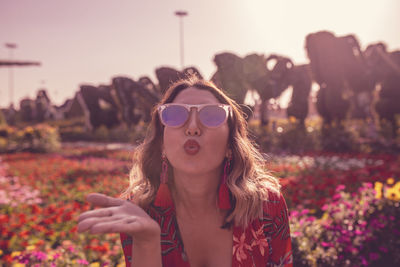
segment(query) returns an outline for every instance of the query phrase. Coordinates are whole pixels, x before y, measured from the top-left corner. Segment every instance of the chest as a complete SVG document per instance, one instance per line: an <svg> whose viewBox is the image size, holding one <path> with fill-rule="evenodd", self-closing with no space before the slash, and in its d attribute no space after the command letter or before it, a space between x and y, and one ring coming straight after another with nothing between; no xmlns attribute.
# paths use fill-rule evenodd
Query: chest
<svg viewBox="0 0 400 267"><path fill-rule="evenodd" d="M221 229L221 224L217 222L213 222L212 220L201 220L203 221L192 222L178 221L180 237L183 244L183 250L187 257L191 267L228 267L232 266L233 234L231 229Z"/></svg>

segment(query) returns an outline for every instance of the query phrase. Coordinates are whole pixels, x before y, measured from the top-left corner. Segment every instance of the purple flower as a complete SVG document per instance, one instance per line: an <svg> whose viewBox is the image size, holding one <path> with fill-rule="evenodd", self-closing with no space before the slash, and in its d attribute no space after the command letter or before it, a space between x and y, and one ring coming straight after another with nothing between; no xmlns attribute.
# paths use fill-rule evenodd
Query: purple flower
<svg viewBox="0 0 400 267"><path fill-rule="evenodd" d="M379 255L380 254L376 253L373 252L369 254L370 261L371 260L373 261L379 259Z"/></svg>
<svg viewBox="0 0 400 267"><path fill-rule="evenodd" d="M362 265L367 266L368 265L368 261L364 258L366 257L363 257L362 255L361 260Z"/></svg>
<svg viewBox="0 0 400 267"><path fill-rule="evenodd" d="M389 252L388 251L388 249L386 247L382 246L381 247L380 245L379 250L385 253Z"/></svg>
<svg viewBox="0 0 400 267"><path fill-rule="evenodd" d="M84 259L79 259L77 260L78 264L87 265L90 263Z"/></svg>
<svg viewBox="0 0 400 267"><path fill-rule="evenodd" d="M29 262L29 257L30 255L29 254L24 256L20 258L19 259L19 263L26 264L30 263Z"/></svg>

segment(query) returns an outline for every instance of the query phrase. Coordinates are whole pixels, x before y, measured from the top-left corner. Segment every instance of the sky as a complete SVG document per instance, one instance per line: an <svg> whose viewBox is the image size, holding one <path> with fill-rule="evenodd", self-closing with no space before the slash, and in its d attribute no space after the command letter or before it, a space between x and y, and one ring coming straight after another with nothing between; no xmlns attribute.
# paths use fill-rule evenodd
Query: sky
<svg viewBox="0 0 400 267"><path fill-rule="evenodd" d="M0 59L30 60L42 62L40 67L13 67L14 102L18 108L20 99L26 97L35 98L38 89L45 88L52 102L58 105L62 104L67 98L72 98L82 84L98 85L111 83L111 79L116 76L125 76L136 80L142 76L149 76L156 84L155 69L162 66L168 66L180 70L180 43L179 18L173 14L178 10L188 11L188 16L183 18L184 32L184 66L196 66L207 80L217 71L212 57L222 52L232 52L242 57L252 53L268 55L274 53L290 57L296 65L309 62L304 49L304 41L307 34L327 29L338 35L355 34L363 49L369 44L381 41L385 42L390 50L400 50L400 1L396 0L208 0L113 0L70 0L66 1L42 0L0 0ZM7 107L10 102L10 76L8 67L0 67L0 107ZM5 47L5 43L15 43L18 47L12 50Z"/></svg>

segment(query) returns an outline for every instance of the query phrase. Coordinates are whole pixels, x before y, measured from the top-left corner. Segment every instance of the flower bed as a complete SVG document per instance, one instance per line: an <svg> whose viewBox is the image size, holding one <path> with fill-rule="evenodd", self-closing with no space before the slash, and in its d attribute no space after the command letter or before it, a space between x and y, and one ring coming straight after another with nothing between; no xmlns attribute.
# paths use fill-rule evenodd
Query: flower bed
<svg viewBox="0 0 400 267"><path fill-rule="evenodd" d="M29 266L71 266L86 265L90 263L113 266L122 263L122 251L119 245L119 236L115 234L101 236L82 234L76 234L76 221L80 213L90 208L84 199L86 194L90 192L99 192L117 197L127 185L126 175L130 167L129 152L123 151L107 151L112 157L108 158L94 150L71 149L59 154L42 154L22 153L3 155L3 160L0 164L0 195L4 195L4 200L0 205L0 230L1 234L0 247L0 265L4 264L19 263Z"/></svg>
<svg viewBox="0 0 400 267"><path fill-rule="evenodd" d="M384 155L317 154L292 156L270 156L267 166L273 174L281 178L283 192L289 206L295 266L359 266L377 264L384 266L391 266L385 259L394 261L398 260L396 255L400 255L397 232L399 228L400 172L400 157ZM76 233L76 221L79 214L91 207L83 200L88 192L99 192L117 197L128 184L127 177L131 163L131 155L130 151L69 148L55 154L18 153L2 155L0 163L0 265L7 265L19 264L29 266L115 266L124 264L118 235L112 234L100 236Z"/></svg>

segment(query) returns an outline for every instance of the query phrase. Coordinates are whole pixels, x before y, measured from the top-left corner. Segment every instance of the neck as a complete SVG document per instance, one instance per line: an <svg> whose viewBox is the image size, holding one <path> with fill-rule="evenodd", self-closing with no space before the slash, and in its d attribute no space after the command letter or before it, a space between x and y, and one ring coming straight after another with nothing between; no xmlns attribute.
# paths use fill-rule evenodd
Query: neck
<svg viewBox="0 0 400 267"><path fill-rule="evenodd" d="M204 217L205 214L214 214L219 211L217 204L218 194L217 189L220 182L220 171L218 170L213 172L196 175L182 173L174 170L174 185L172 190L172 194L175 201L175 206L177 213L184 214L193 219L197 218L200 216Z"/></svg>

